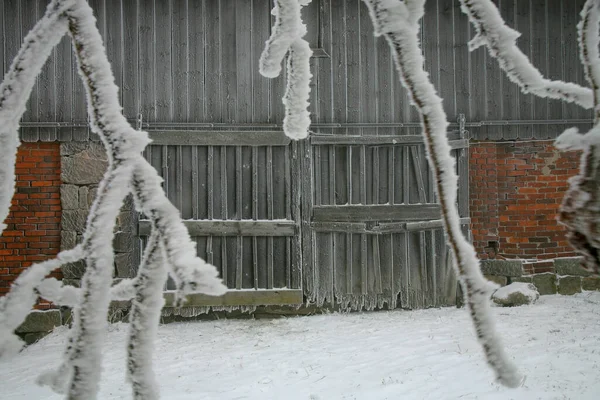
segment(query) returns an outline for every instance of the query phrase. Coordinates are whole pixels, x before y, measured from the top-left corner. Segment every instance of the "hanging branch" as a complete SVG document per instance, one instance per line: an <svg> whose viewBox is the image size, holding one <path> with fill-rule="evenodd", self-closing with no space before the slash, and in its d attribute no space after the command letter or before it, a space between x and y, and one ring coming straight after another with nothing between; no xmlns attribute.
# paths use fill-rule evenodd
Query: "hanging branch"
<svg viewBox="0 0 600 400"><path fill-rule="evenodd" d="M24 39L24 44L13 61L0 86L0 235L6 227L5 221L8 216L12 198L14 194L16 154L19 145L18 124L26 108L26 103L29 98L37 76L50 55L52 50L60 41L67 29L66 19L63 13L74 1L65 1L53 0L48 6L44 15Z"/></svg>
<svg viewBox="0 0 600 400"><path fill-rule="evenodd" d="M558 220L568 228L567 238L576 251L584 257L583 266L596 274L600 273L600 202L597 195L600 171L597 171L600 157L599 96L600 69L597 1L587 0L581 13L582 20L578 26L578 36L580 51L580 58L592 90L575 84L549 80L543 77L518 48L516 43L519 33L506 26L496 6L489 0L460 0L462 9L476 29L477 35L470 43L470 51L486 44L491 56L497 58L500 66L506 73L510 80L518 84L524 93L531 93L539 97L545 97L575 103L586 109L594 108L594 128L585 134L580 134L577 128L569 128L556 139L555 146L561 150L583 150L580 166L580 173L569 180L570 186L561 206Z"/></svg>
<svg viewBox="0 0 600 400"><path fill-rule="evenodd" d="M303 139L307 137L310 124L310 113L308 112L311 74L310 69L310 59L312 52L307 41L303 39L307 31L301 17L301 7L309 4L311 0L276 0L272 13L276 18L271 35L266 43L259 62L259 71L264 77L273 78L279 76L283 59L288 53L287 74L287 85L285 94L282 100L285 107L285 115L283 123L284 134L293 139Z"/></svg>
<svg viewBox="0 0 600 400"><path fill-rule="evenodd" d="M475 28L477 34L469 43L469 50L472 51L483 45L487 46L490 55L498 60L499 65L503 69L510 80L518 85L524 93L530 93L543 98L559 99L568 102L572 102L588 109L594 106L592 92L587 88L582 87L576 84L550 80L543 77L539 70L532 65L528 58L518 47L516 43L520 33L506 26L496 5L490 0L460 0L461 8Z"/></svg>
<svg viewBox="0 0 600 400"><path fill-rule="evenodd" d="M598 48L600 40L598 32L600 18L599 14L600 0L588 0L585 4L581 13L581 21L578 26L578 33L580 52L580 58L584 68L585 76L593 91L594 109L594 126L587 134L582 135L574 128L563 133L557 142L558 147L568 149L583 149L580 165L580 173L569 180L570 186L563 200L559 215L559 221L568 227L567 239L570 243L584 258L584 267L596 274L600 274L600 195L599 191L600 173L600 57Z"/></svg>
<svg viewBox="0 0 600 400"><path fill-rule="evenodd" d="M499 382L505 386L516 387L521 384L523 377L505 353L495 326L490 307L490 296L495 287L482 276L474 248L464 236L461 230L459 214L456 207L457 185L457 176L455 172L455 164L447 138L447 119L440 99L423 68L424 62L419 43L419 21L424 13L424 0L364 0L369 9L375 30L375 36L384 35L394 56L395 63L403 85L408 91L412 101L420 115L428 158L436 184L436 190L439 198L446 235L454 256L457 269L477 336L482 346L488 363L495 372Z"/></svg>
<svg viewBox="0 0 600 400"><path fill-rule="evenodd" d="M109 164L89 214L82 244L69 251L62 252L54 259L30 267L14 283L9 294L0 299L0 356L21 348L12 332L24 319L38 295L42 295L59 304L74 305L74 323L62 363L58 369L42 375L39 382L50 386L59 393L67 391L69 399L96 399L101 367L101 347L106 325L108 306L113 297L128 298L134 297L129 342L128 370L136 398L152 398L146 388L157 388L151 364L151 350L163 302L162 291L169 266L173 278L177 283L178 304L182 303L186 294L196 291L212 295L222 295L226 290L215 268L200 259L176 208L168 201L161 186L162 181L154 168L140 155L149 142L147 133L134 130L122 115L116 86L92 10L85 0L53 0L49 6L46 14L29 35L1 88L3 95L0 99L0 120L7 129L0 131L2 142L8 145L18 143L17 121L21 118L25 103L41 67L68 27L86 94L92 130L100 137L107 151ZM152 238L137 277L126 281L111 291L114 253L112 243L115 221L125 197L133 191L137 209L150 217L153 228ZM52 278L43 279L52 269L83 258L87 261L81 289L65 287ZM0 187L14 187L14 155L1 160ZM3 164L13 162L13 170ZM7 201L0 197L0 206Z"/></svg>

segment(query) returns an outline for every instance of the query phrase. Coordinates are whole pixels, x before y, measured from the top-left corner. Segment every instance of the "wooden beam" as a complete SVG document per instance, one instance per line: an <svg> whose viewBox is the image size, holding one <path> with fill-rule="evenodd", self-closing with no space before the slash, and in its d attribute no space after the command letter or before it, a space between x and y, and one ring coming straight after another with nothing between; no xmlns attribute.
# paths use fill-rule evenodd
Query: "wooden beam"
<svg viewBox="0 0 600 400"><path fill-rule="evenodd" d="M290 139L281 131L217 131L213 130L205 131L196 131L150 131L149 135L152 140L154 145L184 145L207 146L286 146L290 143Z"/></svg>
<svg viewBox="0 0 600 400"><path fill-rule="evenodd" d="M419 145L424 143L423 135L384 135L380 136L368 135L332 135L316 134L312 133L310 137L310 143L313 145L369 145L373 146L390 145ZM448 138L452 149L468 147L468 139L461 139L457 134L449 133Z"/></svg>
<svg viewBox="0 0 600 400"><path fill-rule="evenodd" d="M441 214L439 204L403 204L401 205L356 205L334 206L315 206L313 209L313 222L356 222L379 221L425 221L439 218Z"/></svg>
<svg viewBox="0 0 600 400"><path fill-rule="evenodd" d="M310 141L312 145L400 145L421 144L423 143L423 139L421 135L405 135L383 136L376 136L340 135L324 135L312 134L310 137Z"/></svg>
<svg viewBox="0 0 600 400"><path fill-rule="evenodd" d="M321 222L313 222L310 226L314 231L319 232L332 232L355 233L368 233L367 228L365 223L357 222L329 222L325 223Z"/></svg>
<svg viewBox="0 0 600 400"><path fill-rule="evenodd" d="M242 220L243 221L225 220L183 220L191 236L288 236L294 236L297 232L297 226L295 222L288 220L266 221ZM149 220L140 220L138 227L138 234L141 236L149 236L151 227Z"/></svg>
<svg viewBox="0 0 600 400"><path fill-rule="evenodd" d="M216 306L223 307L244 305L249 306L282 305L294 305L303 304L303 294L301 289L292 289L256 290L252 289L248 290L231 290L227 292L222 296L216 297L203 294L191 294L187 296L186 301L182 307L199 306ZM165 307L173 307L175 298L175 292L168 291L164 293Z"/></svg>

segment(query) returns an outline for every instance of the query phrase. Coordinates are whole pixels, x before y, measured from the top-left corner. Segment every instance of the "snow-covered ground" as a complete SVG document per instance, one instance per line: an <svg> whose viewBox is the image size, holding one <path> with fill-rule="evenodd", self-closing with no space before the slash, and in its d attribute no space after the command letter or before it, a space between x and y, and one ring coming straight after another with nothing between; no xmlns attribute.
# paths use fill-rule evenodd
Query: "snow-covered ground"
<svg viewBox="0 0 600 400"><path fill-rule="evenodd" d="M312 400L357 399L600 399L600 293L587 293L574 296L542 296L536 305L514 308L494 308L500 329L511 354L527 376L524 386L516 390L505 389L496 385L476 342L465 310L452 308L427 310L338 314L270 320L228 320L171 324L160 327L155 359L163 399L299 399ZM0 399L59 399L63 398L33 384L36 372L58 364L67 331L61 329L25 350L17 358L0 363ZM126 324L111 325L107 336L100 399L128 399L132 396L124 377Z"/></svg>

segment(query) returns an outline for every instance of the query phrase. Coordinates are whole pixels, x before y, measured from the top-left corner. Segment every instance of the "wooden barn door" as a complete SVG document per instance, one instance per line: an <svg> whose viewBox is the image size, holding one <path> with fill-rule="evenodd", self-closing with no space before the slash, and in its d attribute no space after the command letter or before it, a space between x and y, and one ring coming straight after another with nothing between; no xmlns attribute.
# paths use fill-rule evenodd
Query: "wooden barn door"
<svg viewBox="0 0 600 400"><path fill-rule="evenodd" d="M195 296L188 305L205 306L228 306L282 304L298 304L302 302L301 284L298 185L297 144L292 144L280 131L244 132L222 131L149 131L154 143L147 148L145 156L159 172L164 180L163 185L170 201L178 208L193 239L197 242L198 255L218 268L225 283L232 291L221 298ZM149 234L149 222L141 220L139 229L141 237ZM174 289L171 282L166 289Z"/></svg>
<svg viewBox="0 0 600 400"><path fill-rule="evenodd" d="M305 171L311 167L312 175L305 177L303 191L303 209L308 211L304 216L304 280L306 297L318 304L335 304L343 309L404 308L421 308L432 306L455 304L457 282L444 235L432 177L427 162L421 135L366 136L314 134L305 150ZM449 133L454 155L458 158L457 171L460 177L459 203L463 226L468 230L468 142L458 132Z"/></svg>

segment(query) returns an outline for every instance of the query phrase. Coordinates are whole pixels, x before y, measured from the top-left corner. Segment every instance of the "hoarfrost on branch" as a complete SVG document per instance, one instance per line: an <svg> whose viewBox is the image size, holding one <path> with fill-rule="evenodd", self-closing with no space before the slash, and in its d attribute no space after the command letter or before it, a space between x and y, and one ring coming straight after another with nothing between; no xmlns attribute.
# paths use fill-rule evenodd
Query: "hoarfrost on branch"
<svg viewBox="0 0 600 400"><path fill-rule="evenodd" d="M134 130L127 122L121 112L116 86L92 10L85 0L52 0L45 14L29 34L0 88L0 140L5 156L0 167L0 217L6 217L14 188L14 156L18 142L18 124L35 80L52 49L68 30L72 40L81 78L85 87L92 130L101 138L108 155L109 164L89 214L82 244L71 250L62 252L54 259L30 267L16 280L8 294L0 300L0 356L7 356L19 350L21 343L13 332L22 322L40 294L59 305L74 306L74 323L61 367L42 375L38 382L50 385L56 392L67 393L69 399L96 399L101 368L101 348L106 327L108 307L113 295L121 299L133 299L128 347L128 377L132 384L134 399L152 399L158 396L157 386L152 369L152 346L163 302L162 291L168 271L176 282L178 305L191 291L221 296L226 289L219 278L215 268L197 257L195 244L191 240L177 210L166 198L157 171L140 155L150 141L146 133ZM145 213L152 221L151 239L136 278L120 283L120 289L111 289L114 252L112 246L115 221L125 197L132 192L137 211ZM67 263L85 259L87 265L80 289L64 287L54 279L43 279L49 272Z"/></svg>

